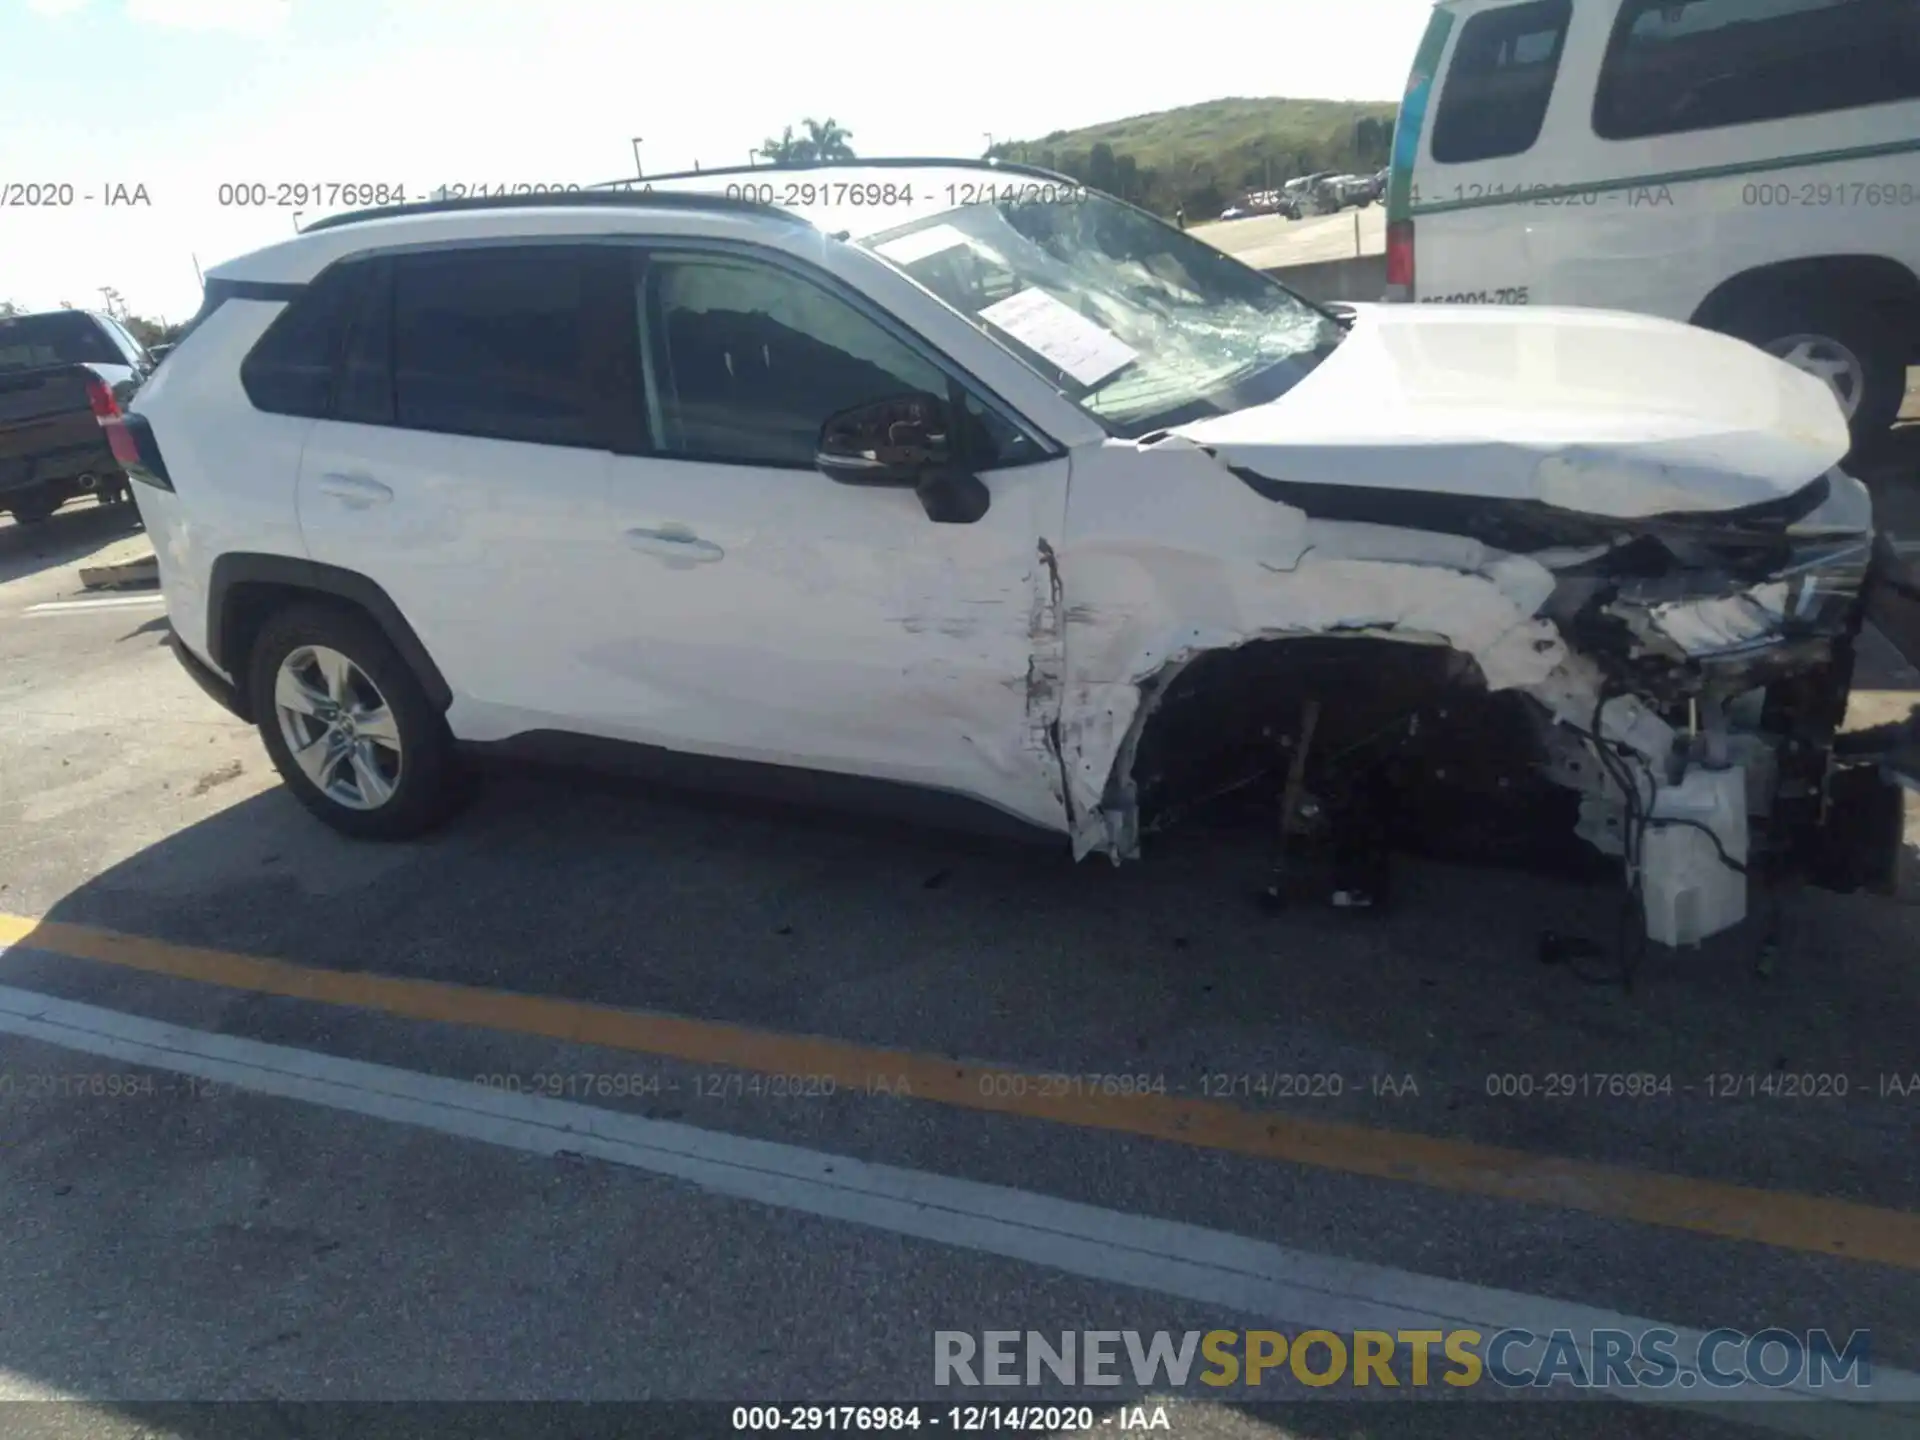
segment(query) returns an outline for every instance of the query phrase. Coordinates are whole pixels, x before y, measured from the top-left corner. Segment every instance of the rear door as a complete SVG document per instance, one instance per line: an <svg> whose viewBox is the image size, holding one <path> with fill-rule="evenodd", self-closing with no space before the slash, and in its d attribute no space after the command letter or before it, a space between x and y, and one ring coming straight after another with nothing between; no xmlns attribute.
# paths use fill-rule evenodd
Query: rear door
<svg viewBox="0 0 1920 1440"><path fill-rule="evenodd" d="M301 460L298 501L301 528L312 558L365 574L382 586L421 637L456 695L451 721L464 737L487 738L563 724L577 704L583 614L603 603L608 438L603 366L607 279L617 252L603 246L505 243L406 253L380 261L355 319L329 416L315 424Z"/></svg>

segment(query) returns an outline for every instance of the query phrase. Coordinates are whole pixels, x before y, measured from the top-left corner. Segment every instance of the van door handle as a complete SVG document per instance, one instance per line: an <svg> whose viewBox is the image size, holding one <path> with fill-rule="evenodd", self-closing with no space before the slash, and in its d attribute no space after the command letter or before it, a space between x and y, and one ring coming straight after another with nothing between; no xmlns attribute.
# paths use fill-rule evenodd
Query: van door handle
<svg viewBox="0 0 1920 1440"><path fill-rule="evenodd" d="M634 550L657 557L674 569L720 560L725 555L722 547L700 538L685 526L670 524L656 529L635 528L625 531L628 544Z"/></svg>
<svg viewBox="0 0 1920 1440"><path fill-rule="evenodd" d="M360 509L390 502L394 495L390 488L368 476L356 474L326 473L319 478L317 488L321 494L339 500L349 508Z"/></svg>

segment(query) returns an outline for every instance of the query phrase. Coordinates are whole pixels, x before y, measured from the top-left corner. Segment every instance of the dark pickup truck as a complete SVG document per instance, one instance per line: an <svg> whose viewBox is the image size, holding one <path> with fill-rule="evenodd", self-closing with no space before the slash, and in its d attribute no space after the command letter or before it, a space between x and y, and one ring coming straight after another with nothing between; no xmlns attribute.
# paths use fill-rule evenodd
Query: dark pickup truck
<svg viewBox="0 0 1920 1440"><path fill-rule="evenodd" d="M129 497L127 477L111 451L100 420L120 414L156 363L133 336L109 316L74 309L0 317L0 512L11 512L18 523L45 520L68 498L93 492L104 503L125 503Z"/></svg>

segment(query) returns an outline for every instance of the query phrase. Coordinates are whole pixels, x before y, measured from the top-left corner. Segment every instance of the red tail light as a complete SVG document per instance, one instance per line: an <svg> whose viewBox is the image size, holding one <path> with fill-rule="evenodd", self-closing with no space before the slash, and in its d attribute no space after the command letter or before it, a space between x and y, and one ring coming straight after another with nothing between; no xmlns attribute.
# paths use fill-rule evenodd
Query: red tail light
<svg viewBox="0 0 1920 1440"><path fill-rule="evenodd" d="M89 376L86 385L90 407L95 417L103 423L121 413L118 403L110 387L96 376Z"/></svg>
<svg viewBox="0 0 1920 1440"><path fill-rule="evenodd" d="M131 479L165 490L174 488L156 438L146 417L128 412L101 417L99 422L106 436L112 454Z"/></svg>
<svg viewBox="0 0 1920 1440"><path fill-rule="evenodd" d="M1414 298L1415 260L1414 222L1410 220L1392 222L1387 228L1387 283L1396 289L1396 298L1410 300Z"/></svg>
<svg viewBox="0 0 1920 1440"><path fill-rule="evenodd" d="M101 418L100 422L105 432L111 452L123 468L133 469L140 466L141 458L136 440L129 430L123 418L114 415Z"/></svg>

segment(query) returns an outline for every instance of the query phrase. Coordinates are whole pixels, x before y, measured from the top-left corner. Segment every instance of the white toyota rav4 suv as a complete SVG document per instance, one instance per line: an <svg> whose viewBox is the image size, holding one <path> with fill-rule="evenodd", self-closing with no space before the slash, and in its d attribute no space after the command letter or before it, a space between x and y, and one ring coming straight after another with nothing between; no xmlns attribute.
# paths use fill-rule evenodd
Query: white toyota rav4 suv
<svg viewBox="0 0 1920 1440"><path fill-rule="evenodd" d="M443 202L342 215L214 270L191 333L112 430L155 545L180 659L261 736L290 788L319 817L355 836L416 834L448 812L460 749L641 746L652 752L883 781L969 798L1116 859L1209 796L1264 786L1299 854L1393 840L1436 813L1477 832L1510 811L1621 857L1654 936L1687 942L1740 918L1750 854L1812 854L1840 767L1828 745L1845 702L1874 543L1867 492L1839 469L1848 429L1824 385L1742 342L1672 322L1594 311L1318 307L1171 226L1048 172L946 161L695 175L524 202Z"/></svg>

